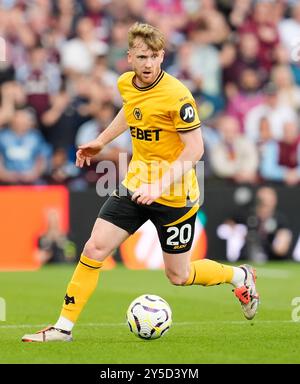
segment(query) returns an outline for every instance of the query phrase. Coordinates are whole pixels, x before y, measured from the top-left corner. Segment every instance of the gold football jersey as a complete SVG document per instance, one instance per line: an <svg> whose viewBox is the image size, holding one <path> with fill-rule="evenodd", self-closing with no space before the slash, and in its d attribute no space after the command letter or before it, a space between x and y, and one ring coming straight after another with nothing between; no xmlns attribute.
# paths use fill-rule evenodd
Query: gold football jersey
<svg viewBox="0 0 300 384"><path fill-rule="evenodd" d="M139 87L133 82L134 72L127 72L120 76L118 83L118 87L123 100L123 107L128 125L131 133L133 155L125 178L122 183L127 188L133 192L143 183L153 183L166 172L170 164L177 159L184 147L179 135L180 133L199 128L201 124L197 112L196 103L189 90L178 80L162 70L155 82L146 87ZM173 207L182 207L186 205L188 196L192 202L199 198L199 188L194 169L190 169L178 182L172 184L169 190L164 193L156 202Z"/></svg>

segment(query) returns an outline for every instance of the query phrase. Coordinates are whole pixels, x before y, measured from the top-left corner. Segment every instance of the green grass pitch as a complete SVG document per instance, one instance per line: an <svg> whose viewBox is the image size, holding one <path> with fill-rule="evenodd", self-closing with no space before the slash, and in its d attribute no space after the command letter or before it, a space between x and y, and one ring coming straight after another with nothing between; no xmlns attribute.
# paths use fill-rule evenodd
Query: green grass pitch
<svg viewBox="0 0 300 384"><path fill-rule="evenodd" d="M140 363L144 364L229 363L300 363L300 304L298 299L298 308L292 305L293 298L300 297L300 264L274 263L257 267L258 277L257 285L261 296L261 304L259 312L254 321L248 321L243 317L239 303L232 293L229 285L210 287L177 287L169 284L162 271L132 271L119 266L113 270L103 272L100 277L98 288L85 308L73 333L74 339L73 343L21 343L21 338L24 333L35 332L45 325L55 322L60 310L66 286L72 274L74 266L47 266L36 272L0 273L0 296L6 300L6 321L0 321L0 363L81 363L114 364ZM173 312L173 325L167 334L160 339L151 341L141 340L130 333L125 321L125 313L130 302L136 297L145 293L153 293L161 296L169 302ZM299 321L292 321L292 311L296 314Z"/></svg>

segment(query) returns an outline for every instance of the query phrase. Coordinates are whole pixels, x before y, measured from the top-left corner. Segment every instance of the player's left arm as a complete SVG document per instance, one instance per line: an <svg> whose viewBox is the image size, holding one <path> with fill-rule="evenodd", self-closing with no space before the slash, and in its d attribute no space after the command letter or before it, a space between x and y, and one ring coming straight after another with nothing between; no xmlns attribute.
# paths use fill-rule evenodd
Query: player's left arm
<svg viewBox="0 0 300 384"><path fill-rule="evenodd" d="M169 170L165 173L161 179L162 188L162 192L168 189L170 185L180 180L181 177L195 166L196 164L201 158L204 152L204 145L201 130L202 129L198 128L193 130L182 133L178 133L181 139L185 146L183 150L178 157L174 162L170 164Z"/></svg>
<svg viewBox="0 0 300 384"><path fill-rule="evenodd" d="M156 182L152 184L144 184L139 187L132 196L132 200L136 200L137 204L144 204L149 205L163 194L163 192L169 189L170 185L180 180L183 175L192 169L201 158L204 152L204 148L202 135L200 127L189 131L179 133L181 139L184 144L184 148L176 160L170 164L169 170Z"/></svg>

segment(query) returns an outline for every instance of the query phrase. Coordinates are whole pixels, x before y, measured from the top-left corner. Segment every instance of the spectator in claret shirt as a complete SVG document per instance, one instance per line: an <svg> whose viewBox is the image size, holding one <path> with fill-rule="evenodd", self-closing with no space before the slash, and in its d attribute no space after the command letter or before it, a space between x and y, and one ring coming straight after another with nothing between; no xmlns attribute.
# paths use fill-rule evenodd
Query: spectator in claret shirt
<svg viewBox="0 0 300 384"><path fill-rule="evenodd" d="M240 85L238 93L228 100L227 113L228 114L237 118L239 122L241 132L244 132L244 120L247 113L253 108L263 103L263 97L260 86L261 84L259 76L257 72L250 68L242 70L239 80Z"/></svg>
<svg viewBox="0 0 300 384"><path fill-rule="evenodd" d="M300 179L300 138L298 125L292 122L288 122L284 126L283 136L281 141L270 141L265 144L262 149L260 169L260 172L263 178L269 181L273 181L282 182L288 185L295 185L299 183Z"/></svg>
<svg viewBox="0 0 300 384"><path fill-rule="evenodd" d="M216 0L200 0L199 5L191 15L189 21L186 26L187 32L189 33L198 28L199 24L205 26L200 34L200 36L202 32L201 41L206 44L211 45L220 46L226 41L227 41L230 35L230 29L227 21L224 15L219 11Z"/></svg>
<svg viewBox="0 0 300 384"><path fill-rule="evenodd" d="M105 1L95 0L86 0L81 2L83 9L84 17L90 19L93 24L97 40L101 42L108 42L109 40L110 31L112 23L112 19L110 14L107 9L107 6L109 2Z"/></svg>
<svg viewBox="0 0 300 384"><path fill-rule="evenodd" d="M221 54L221 63L224 55L231 57L222 64L223 70L223 81L225 88L225 92L228 98L229 97L237 92L240 79L244 71L250 69L256 72L260 84L264 84L268 75L267 71L263 68L262 63L258 55L259 53L259 42L257 36L252 33L245 33L238 37L238 43L236 46L231 44L225 44L222 49ZM232 52L235 48L236 52ZM234 92L231 91L232 88Z"/></svg>
<svg viewBox="0 0 300 384"><path fill-rule="evenodd" d="M253 11L248 17L238 30L238 33L241 35L245 33L251 33L257 36L259 44L258 57L264 69L268 72L272 67L273 63L273 59L272 55L274 50L280 41L276 23L275 12L276 11L275 4L269 0L254 0L254 6Z"/></svg>
<svg viewBox="0 0 300 384"><path fill-rule="evenodd" d="M59 66L53 63L49 63L47 57L47 51L41 46L35 46L29 53L29 62L17 68L16 75L17 79L23 86L27 95L27 101L30 106L34 108L38 118L49 108L50 101L50 96L57 93L59 91L61 84L61 76Z"/></svg>

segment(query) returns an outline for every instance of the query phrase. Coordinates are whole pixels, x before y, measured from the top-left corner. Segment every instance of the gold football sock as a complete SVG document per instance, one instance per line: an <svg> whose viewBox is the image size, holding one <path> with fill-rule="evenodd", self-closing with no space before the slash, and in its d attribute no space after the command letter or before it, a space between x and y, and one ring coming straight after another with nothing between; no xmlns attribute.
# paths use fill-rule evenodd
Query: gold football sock
<svg viewBox="0 0 300 384"><path fill-rule="evenodd" d="M65 302L60 316L62 316L75 323L86 303L91 295L94 291L98 283L99 273L103 263L86 257L82 254L80 260L75 270L71 280L67 288L67 292L65 296Z"/></svg>
<svg viewBox="0 0 300 384"><path fill-rule="evenodd" d="M191 263L191 268L190 275L185 285L200 285L209 286L216 285L224 283L231 283L233 276L233 267L221 264L217 262L207 259L198 260Z"/></svg>

